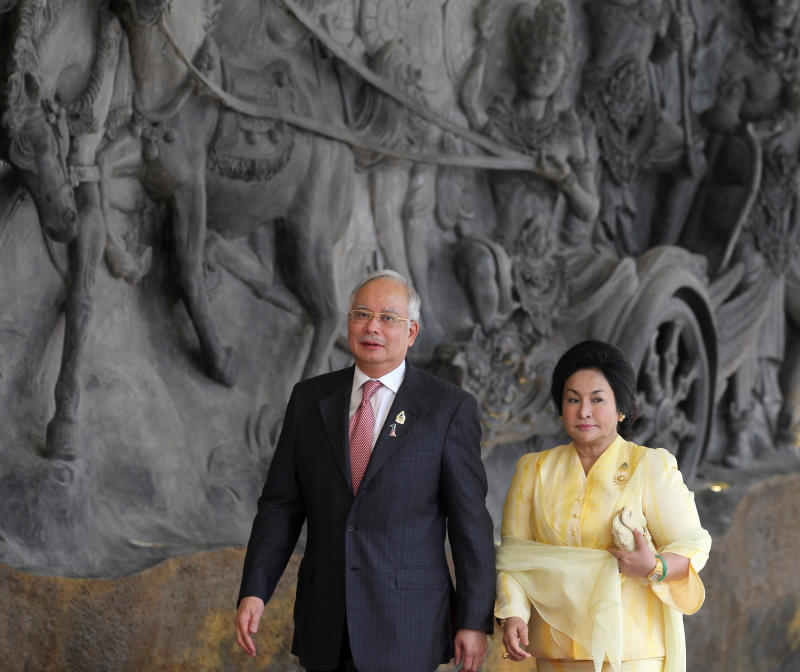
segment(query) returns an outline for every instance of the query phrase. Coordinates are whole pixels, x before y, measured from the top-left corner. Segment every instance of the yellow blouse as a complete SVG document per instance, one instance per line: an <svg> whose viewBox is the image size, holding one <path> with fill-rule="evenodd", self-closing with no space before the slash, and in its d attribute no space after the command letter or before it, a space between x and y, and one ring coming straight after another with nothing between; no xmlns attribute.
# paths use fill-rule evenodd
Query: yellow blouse
<svg viewBox="0 0 800 672"><path fill-rule="evenodd" d="M527 454L520 459L505 501L501 534L504 539L540 542L525 552L533 554L542 543L557 553L557 546L604 550L613 545L611 534L611 518L625 506L644 514L653 542L660 553L667 551L682 555L690 560L689 576L683 580L656 583L623 575L614 578L621 581L621 660L626 661L663 658L670 648L674 659L665 669L683 669L677 658L685 659L681 613L694 613L704 601L704 588L697 573L707 561L711 539L700 523L693 495L685 486L674 456L664 449L649 449L617 437L596 461L587 475L572 444L564 445L543 452ZM499 619L517 615L530 624L530 649L536 657L553 660L589 660L593 657L585 644L590 637L557 629L530 605L535 601L511 571L499 571L495 614ZM545 568L524 586L535 592L550 581L569 581L569 575L555 569L548 576L546 568L555 565L549 558L539 569ZM593 557L605 563L605 555ZM617 562L608 554L614 568Z"/></svg>

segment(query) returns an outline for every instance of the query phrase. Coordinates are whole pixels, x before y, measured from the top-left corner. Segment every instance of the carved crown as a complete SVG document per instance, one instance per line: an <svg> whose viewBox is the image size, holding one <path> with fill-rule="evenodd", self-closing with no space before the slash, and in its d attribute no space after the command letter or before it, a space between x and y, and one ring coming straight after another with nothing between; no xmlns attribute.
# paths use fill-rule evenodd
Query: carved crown
<svg viewBox="0 0 800 672"><path fill-rule="evenodd" d="M567 17L567 9L561 0L543 0L536 6L529 2L521 2L513 9L511 24L512 28L511 41L512 47L516 55L523 58L532 51L550 51L561 50L570 54L572 48Z"/></svg>

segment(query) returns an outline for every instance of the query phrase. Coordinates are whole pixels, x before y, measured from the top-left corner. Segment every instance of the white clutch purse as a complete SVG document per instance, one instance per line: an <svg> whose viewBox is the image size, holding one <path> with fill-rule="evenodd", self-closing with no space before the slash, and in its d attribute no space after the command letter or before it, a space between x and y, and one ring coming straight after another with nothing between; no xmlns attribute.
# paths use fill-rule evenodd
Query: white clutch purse
<svg viewBox="0 0 800 672"><path fill-rule="evenodd" d="M655 553L655 547L652 541L652 537L647 528L647 522L643 514L637 514L630 508L624 506L612 519L611 531L613 540L616 547L623 550L632 551L636 550L635 538L633 534L634 529L642 533L645 538L650 549Z"/></svg>

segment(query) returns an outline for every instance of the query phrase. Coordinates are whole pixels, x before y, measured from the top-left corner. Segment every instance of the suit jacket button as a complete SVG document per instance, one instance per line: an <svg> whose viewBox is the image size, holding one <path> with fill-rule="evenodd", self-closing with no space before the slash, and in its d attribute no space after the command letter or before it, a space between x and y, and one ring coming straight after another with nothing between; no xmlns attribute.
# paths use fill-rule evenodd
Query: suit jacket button
<svg viewBox="0 0 800 672"><path fill-rule="evenodd" d="M350 525L347 525L346 530L347 532L351 532L355 529L353 525L352 524L348 524Z"/></svg>

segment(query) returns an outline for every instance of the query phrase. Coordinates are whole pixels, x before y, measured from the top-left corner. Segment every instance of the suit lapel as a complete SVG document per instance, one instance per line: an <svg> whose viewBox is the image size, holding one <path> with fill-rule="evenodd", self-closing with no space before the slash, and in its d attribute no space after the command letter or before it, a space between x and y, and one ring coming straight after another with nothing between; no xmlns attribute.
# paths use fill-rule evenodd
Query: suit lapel
<svg viewBox="0 0 800 672"><path fill-rule="evenodd" d="M393 454L404 447L408 439L420 425L421 420L427 412L427 406L424 402L425 389L419 371L407 363L404 381L397 393L377 440L361 483L361 487L367 484ZM397 421L402 412L401 421Z"/></svg>
<svg viewBox="0 0 800 672"><path fill-rule="evenodd" d="M349 449L348 424L349 408L353 381L354 367L350 367L349 375L344 375L341 382L332 388L330 395L322 399L319 403L319 408L328 435L330 448L334 453L335 459L347 484L351 484L349 461L347 453Z"/></svg>

